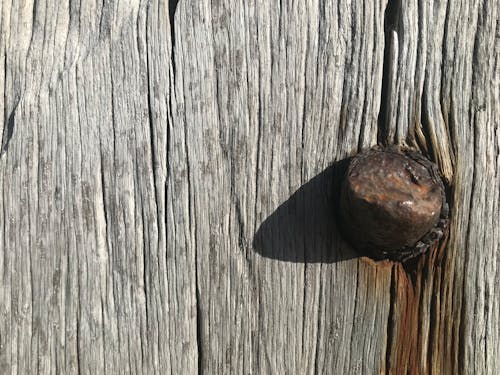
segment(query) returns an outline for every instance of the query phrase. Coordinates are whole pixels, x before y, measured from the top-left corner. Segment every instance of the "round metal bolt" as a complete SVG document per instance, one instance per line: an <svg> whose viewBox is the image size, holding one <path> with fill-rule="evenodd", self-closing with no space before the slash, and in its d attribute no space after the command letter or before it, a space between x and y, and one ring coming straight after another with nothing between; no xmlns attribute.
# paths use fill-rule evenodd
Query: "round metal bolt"
<svg viewBox="0 0 500 375"><path fill-rule="evenodd" d="M430 245L441 238L447 225L448 207L446 202L444 186L436 166L430 161L417 152L395 146L383 149L376 147L358 154L351 161L342 184L340 202L340 225L346 238L357 250L378 259L388 258L394 260L405 261L426 251Z"/></svg>

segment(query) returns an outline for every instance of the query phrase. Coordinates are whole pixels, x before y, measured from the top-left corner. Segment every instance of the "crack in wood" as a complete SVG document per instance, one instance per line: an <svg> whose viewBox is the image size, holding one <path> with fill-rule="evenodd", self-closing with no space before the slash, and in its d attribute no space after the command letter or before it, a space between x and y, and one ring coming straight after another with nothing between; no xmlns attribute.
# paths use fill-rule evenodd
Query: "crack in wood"
<svg viewBox="0 0 500 375"><path fill-rule="evenodd" d="M392 54L395 42L392 36L395 32L397 36L396 28L399 17L401 5L399 0L389 0L384 15L384 26L385 42L382 80L381 97L379 114L378 119L378 140L380 144L386 144L395 140L390 138L390 127L388 115L391 103L390 102L390 91L394 70Z"/></svg>
<svg viewBox="0 0 500 375"><path fill-rule="evenodd" d="M169 0L168 3L168 9L170 25L171 47L171 60L174 76L174 78L176 74L175 51L175 16L177 9L179 1L180 0Z"/></svg>
<svg viewBox="0 0 500 375"><path fill-rule="evenodd" d="M0 158L8 150L9 144L12 138L14 130L15 125L15 121L14 119L16 110L19 102L18 102L13 109L10 114L3 130L2 141L2 147L0 153Z"/></svg>
<svg viewBox="0 0 500 375"><path fill-rule="evenodd" d="M385 364L386 374L389 374L390 367L391 353L391 348L394 340L393 335L394 334L393 325L394 308L395 300L395 284L394 267L391 267L391 273L390 296L390 304L387 325L387 332L386 353Z"/></svg>

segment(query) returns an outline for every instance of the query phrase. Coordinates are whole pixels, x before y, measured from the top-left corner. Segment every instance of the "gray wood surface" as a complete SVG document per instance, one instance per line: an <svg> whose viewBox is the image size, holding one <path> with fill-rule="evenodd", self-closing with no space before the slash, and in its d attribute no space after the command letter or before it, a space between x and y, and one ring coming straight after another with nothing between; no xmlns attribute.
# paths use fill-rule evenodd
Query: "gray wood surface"
<svg viewBox="0 0 500 375"><path fill-rule="evenodd" d="M2 0L0 4L0 136L0 374L195 374L500 374L500 12L498 0L431 1L291 0L103 0ZM338 234L335 221L335 195L346 158L375 143L413 145L437 162L450 187L451 216L449 237L411 265L372 261L355 253Z"/></svg>

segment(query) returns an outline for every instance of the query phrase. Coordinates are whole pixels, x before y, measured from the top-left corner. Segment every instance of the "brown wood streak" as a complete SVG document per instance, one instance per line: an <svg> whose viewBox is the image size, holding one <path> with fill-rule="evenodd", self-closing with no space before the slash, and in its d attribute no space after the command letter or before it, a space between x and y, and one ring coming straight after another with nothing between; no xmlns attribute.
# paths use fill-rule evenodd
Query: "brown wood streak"
<svg viewBox="0 0 500 375"><path fill-rule="evenodd" d="M441 297L442 277L447 274L444 267L445 252L448 235L447 231L441 242L430 247L428 253L414 262L405 264L395 263L393 267L392 284L392 296L393 311L390 321L392 332L387 366L389 374L412 374L449 373L446 368L450 369L450 351L443 352L447 338L442 331L447 325L450 314L443 308L450 308L450 305L441 304ZM426 310L429 316L425 318ZM429 323L428 327L423 325Z"/></svg>

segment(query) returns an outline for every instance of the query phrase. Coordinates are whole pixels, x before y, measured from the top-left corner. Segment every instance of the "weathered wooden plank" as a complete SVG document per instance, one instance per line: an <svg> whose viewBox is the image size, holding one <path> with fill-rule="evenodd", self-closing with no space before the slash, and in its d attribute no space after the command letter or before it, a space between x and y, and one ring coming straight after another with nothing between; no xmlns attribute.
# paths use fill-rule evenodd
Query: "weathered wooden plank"
<svg viewBox="0 0 500 375"><path fill-rule="evenodd" d="M167 4L143 2L101 3L4 2L2 8L2 48L4 105L4 142L1 162L2 178L2 310L0 364L3 372L26 373L182 372L196 369L196 324L194 294L194 259L192 254L187 264L171 254L177 241L172 239L167 249L166 222L166 145L168 96L169 92L170 40ZM191 300L182 290L192 287ZM173 258L167 267L167 257Z"/></svg>
<svg viewBox="0 0 500 375"><path fill-rule="evenodd" d="M158 0L100 2L16 1L1 2L0 67L2 148L0 152L0 373L347 373L449 373L498 374L500 299L498 267L500 175L500 86L499 11L495 0L361 2L356 0L295 2ZM336 230L335 197L346 157L376 143L404 143L419 148L436 161L450 185L451 220L449 238L417 261L405 266L358 257Z"/></svg>

